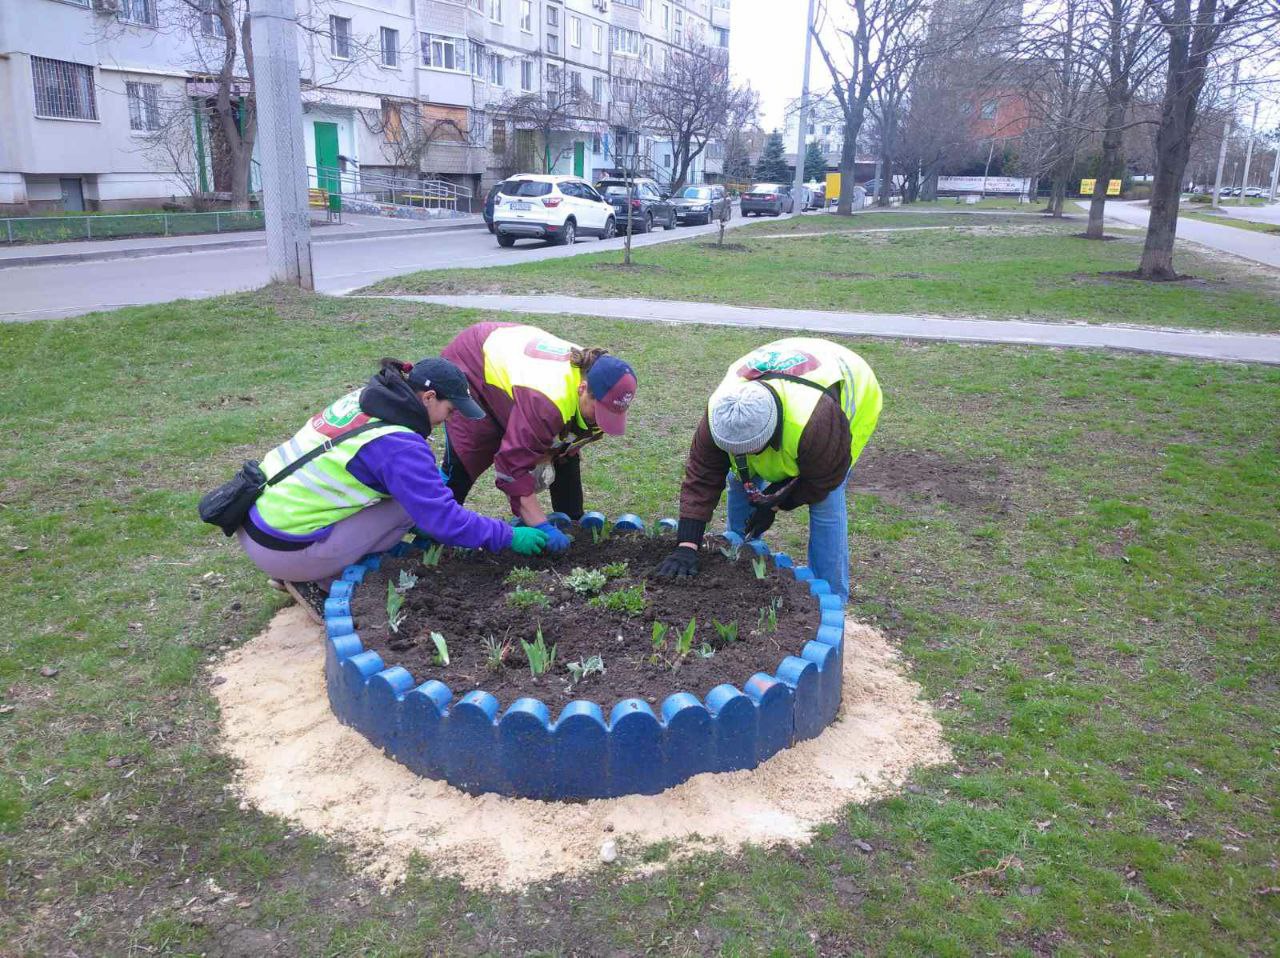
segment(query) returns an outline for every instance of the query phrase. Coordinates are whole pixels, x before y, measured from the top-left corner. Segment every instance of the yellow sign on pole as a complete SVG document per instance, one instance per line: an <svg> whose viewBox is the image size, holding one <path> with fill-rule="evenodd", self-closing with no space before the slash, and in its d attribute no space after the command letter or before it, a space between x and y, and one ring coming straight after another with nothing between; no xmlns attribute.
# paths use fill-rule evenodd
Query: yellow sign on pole
<svg viewBox="0 0 1280 958"><path fill-rule="evenodd" d="M826 186L825 199L828 204L835 200L839 199L841 184L841 172L835 172L826 174Z"/></svg>
<svg viewBox="0 0 1280 958"><path fill-rule="evenodd" d="M1081 196L1089 196L1093 195L1095 189L1096 181L1095 179L1082 179L1080 182L1080 187L1079 191Z"/></svg>
<svg viewBox="0 0 1280 958"><path fill-rule="evenodd" d="M1108 183L1106 194L1108 196L1117 196L1120 194L1121 190L1122 181L1118 179L1111 179Z"/></svg>

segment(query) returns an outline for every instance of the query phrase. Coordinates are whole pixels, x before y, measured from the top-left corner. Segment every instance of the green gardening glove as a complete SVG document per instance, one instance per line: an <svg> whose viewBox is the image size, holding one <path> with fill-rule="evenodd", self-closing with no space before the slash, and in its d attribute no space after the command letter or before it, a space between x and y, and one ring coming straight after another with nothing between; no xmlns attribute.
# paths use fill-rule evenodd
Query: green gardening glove
<svg viewBox="0 0 1280 958"><path fill-rule="evenodd" d="M529 527L516 527L513 531L511 548L515 553L528 556L541 554L545 550L548 540L547 534L540 529Z"/></svg>

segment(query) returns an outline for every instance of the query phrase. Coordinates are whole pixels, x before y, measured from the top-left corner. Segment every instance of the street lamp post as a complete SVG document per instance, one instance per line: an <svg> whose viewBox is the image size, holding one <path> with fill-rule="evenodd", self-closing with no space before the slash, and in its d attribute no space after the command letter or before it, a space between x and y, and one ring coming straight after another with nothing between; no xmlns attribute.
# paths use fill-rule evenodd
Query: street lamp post
<svg viewBox="0 0 1280 958"><path fill-rule="evenodd" d="M1255 101L1249 134L1241 191L1238 205L1245 206L1248 185L1257 120L1260 102Z"/></svg>
<svg viewBox="0 0 1280 958"><path fill-rule="evenodd" d="M796 155L796 165L793 186L793 214L796 210L794 203L803 203L804 191L804 162L807 144L807 130L809 110L809 83L812 36L811 28L814 14L814 0L809 0L805 24L805 38L802 87L798 124Z"/></svg>

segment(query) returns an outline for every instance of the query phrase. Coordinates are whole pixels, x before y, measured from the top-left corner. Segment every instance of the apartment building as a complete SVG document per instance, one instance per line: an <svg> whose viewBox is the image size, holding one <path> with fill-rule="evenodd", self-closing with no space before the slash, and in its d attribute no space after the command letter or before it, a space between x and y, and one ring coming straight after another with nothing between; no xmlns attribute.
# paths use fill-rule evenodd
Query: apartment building
<svg viewBox="0 0 1280 958"><path fill-rule="evenodd" d="M616 168L618 155L639 153L656 176L670 163L671 145L625 123L628 81L643 67L659 67L672 48L696 41L728 49L730 0L297 0L302 99L308 164L317 183L330 171L374 171L445 178L479 195L490 182L531 165L592 177ZM202 108L218 90L214 77L227 47L225 23L239 23L245 0L204 0L194 6L181 0L3 0L0 11L0 214L43 209L125 209L149 206L193 192L224 194L230 190L223 139ZM535 148L535 131L518 109L522 97L550 90L578 91L566 121ZM249 92L241 54L232 98ZM706 160L694 169L694 179L715 173L714 160Z"/></svg>

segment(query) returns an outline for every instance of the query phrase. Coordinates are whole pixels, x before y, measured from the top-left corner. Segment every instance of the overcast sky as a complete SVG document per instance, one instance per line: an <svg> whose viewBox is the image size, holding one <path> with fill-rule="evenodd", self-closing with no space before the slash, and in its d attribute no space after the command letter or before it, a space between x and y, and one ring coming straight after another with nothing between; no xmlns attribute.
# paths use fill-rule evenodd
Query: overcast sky
<svg viewBox="0 0 1280 958"><path fill-rule="evenodd" d="M766 130L782 126L785 102L800 95L807 0L731 0L730 66L741 82L749 82L761 97L761 126ZM815 48L810 72L812 89L821 89L826 70Z"/></svg>

